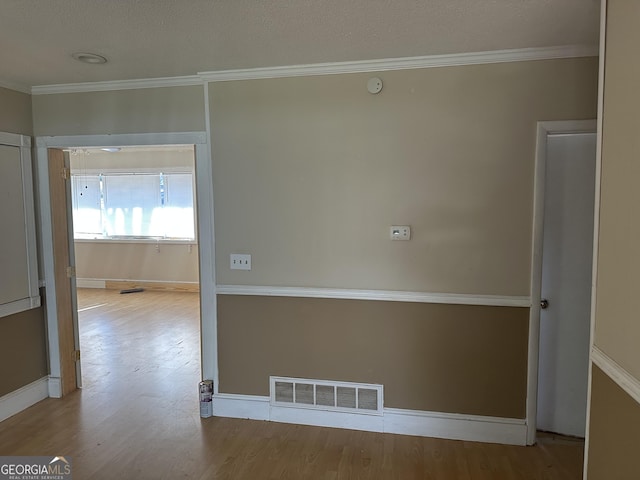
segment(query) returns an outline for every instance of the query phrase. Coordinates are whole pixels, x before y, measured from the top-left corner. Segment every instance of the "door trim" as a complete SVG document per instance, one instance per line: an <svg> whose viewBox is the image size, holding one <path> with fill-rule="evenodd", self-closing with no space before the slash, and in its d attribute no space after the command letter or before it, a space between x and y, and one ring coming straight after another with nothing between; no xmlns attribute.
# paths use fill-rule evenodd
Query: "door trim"
<svg viewBox="0 0 640 480"><path fill-rule="evenodd" d="M69 187L67 177L62 174L68 166L68 162L62 149L47 149L47 164L49 177L50 199L47 213L51 215L53 250L54 277L56 285L56 313L58 321L58 340L55 345L59 351L61 397L77 389L80 383L78 377L80 371L79 363L74 357L74 351L79 350L79 346L77 330L77 313L74 308L76 302L73 294L74 288L74 280L68 273L69 266L73 266L72 230L70 218Z"/></svg>
<svg viewBox="0 0 640 480"><path fill-rule="evenodd" d="M201 313L201 367L203 378L213 378L217 370L217 359L215 338L210 332L215 331L216 309L214 290L215 280L215 265L213 235L213 190L211 162L208 153L207 136L205 132L170 132L166 133L58 136L46 136L36 137L36 152L41 232L43 265L46 304L45 308L48 333L48 351L50 370L50 377L54 382L60 379L61 369L58 343L59 339L53 256L52 220L48 202L50 198L47 149L52 148L126 146L187 144L195 145L197 220L197 227L199 234L199 263L201 287L200 291ZM49 396L60 397L59 392L54 389Z"/></svg>
<svg viewBox="0 0 640 480"><path fill-rule="evenodd" d="M590 345L591 349L590 353L591 359L589 363L587 409L583 471L583 480L587 480L589 460L590 428L591 410L592 378L594 359L595 321L598 267L598 256L600 213L601 179L603 130L604 97L605 77L606 45L608 0L601 0L600 7L599 67L598 78L597 119L596 156L596 182L594 221L594 247L592 273L592 288Z"/></svg>
<svg viewBox="0 0 640 480"><path fill-rule="evenodd" d="M527 398L526 407L527 429L527 445L535 444L536 436L536 428L538 381L541 285L542 273L542 258L545 184L547 139L549 134L596 133L596 120L576 120L574 121L542 121L537 123L537 134L535 162L532 243L531 283L530 290L531 305L529 321Z"/></svg>

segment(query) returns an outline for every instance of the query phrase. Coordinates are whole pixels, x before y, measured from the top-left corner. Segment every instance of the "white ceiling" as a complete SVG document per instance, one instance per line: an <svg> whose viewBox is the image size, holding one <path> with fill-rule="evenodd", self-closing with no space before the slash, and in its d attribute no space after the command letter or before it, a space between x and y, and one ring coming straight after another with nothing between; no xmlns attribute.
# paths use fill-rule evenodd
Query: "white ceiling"
<svg viewBox="0 0 640 480"><path fill-rule="evenodd" d="M567 45L598 45L599 0L45 0L0 0L0 84L24 88L37 85L182 76L208 71L432 55L437 54ZM110 60L106 65L85 65L72 59L71 54L78 51L102 54Z"/></svg>

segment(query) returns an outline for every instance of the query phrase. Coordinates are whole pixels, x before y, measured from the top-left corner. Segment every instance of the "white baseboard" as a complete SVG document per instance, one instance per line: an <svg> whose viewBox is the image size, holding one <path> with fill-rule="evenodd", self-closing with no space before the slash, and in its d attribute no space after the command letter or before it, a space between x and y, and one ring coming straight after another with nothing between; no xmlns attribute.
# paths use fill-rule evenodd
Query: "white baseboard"
<svg viewBox="0 0 640 480"><path fill-rule="evenodd" d="M0 422L16 414L42 400L49 396L48 381L48 377L44 377L18 389L0 397Z"/></svg>
<svg viewBox="0 0 640 480"><path fill-rule="evenodd" d="M106 280L102 279L76 278L76 286L79 288L89 288L106 289Z"/></svg>
<svg viewBox="0 0 640 480"><path fill-rule="evenodd" d="M48 377L48 396L54 398L62 398L62 393L61 378L57 377Z"/></svg>
<svg viewBox="0 0 640 480"><path fill-rule="evenodd" d="M355 414L346 412L318 410L314 409L295 408L276 406L270 406L270 421L285 423L299 424L315 426L341 428L356 430L369 431L382 433L384 431L384 415Z"/></svg>
<svg viewBox="0 0 640 480"><path fill-rule="evenodd" d="M383 416L356 414L351 413L271 406L268 396L253 396L220 393L213 396L213 416L251 419L329 427L450 439L516 445L526 445L527 426L525 419L514 419L410 410L390 408L383 408Z"/></svg>
<svg viewBox="0 0 640 480"><path fill-rule="evenodd" d="M525 419L517 419L420 411L384 408L385 432L409 435L425 436L457 440L516 445L527 445L527 427Z"/></svg>
<svg viewBox="0 0 640 480"><path fill-rule="evenodd" d="M218 393L213 395L213 412L214 416L260 420L270 420L270 402L269 404L270 397L266 396L255 396L247 395Z"/></svg>

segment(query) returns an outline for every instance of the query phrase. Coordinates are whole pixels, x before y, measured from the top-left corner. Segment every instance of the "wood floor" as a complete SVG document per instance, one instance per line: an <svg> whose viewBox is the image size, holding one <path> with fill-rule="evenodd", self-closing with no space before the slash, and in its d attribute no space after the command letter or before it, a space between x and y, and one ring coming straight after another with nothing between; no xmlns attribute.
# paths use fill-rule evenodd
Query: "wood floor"
<svg viewBox="0 0 640 480"><path fill-rule="evenodd" d="M0 455L62 455L72 458L74 479L292 479L428 479L503 480L516 479L577 480L581 478L583 442L544 435L536 447L517 447L255 421L219 418L199 419L197 385L200 375L199 359L198 296L192 293L146 292L122 295L115 291L82 289L78 291L84 388L60 400L47 399L0 424Z"/></svg>

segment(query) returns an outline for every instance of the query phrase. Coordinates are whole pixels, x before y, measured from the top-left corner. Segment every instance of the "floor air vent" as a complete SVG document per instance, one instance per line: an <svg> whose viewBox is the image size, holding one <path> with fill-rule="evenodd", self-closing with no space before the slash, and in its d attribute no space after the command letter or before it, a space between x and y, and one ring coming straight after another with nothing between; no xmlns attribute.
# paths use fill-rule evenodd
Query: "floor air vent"
<svg viewBox="0 0 640 480"><path fill-rule="evenodd" d="M374 384L364 384L345 382L336 382L271 376L270 381L270 400L272 405L276 406L305 408L377 415L383 415L383 386Z"/></svg>

